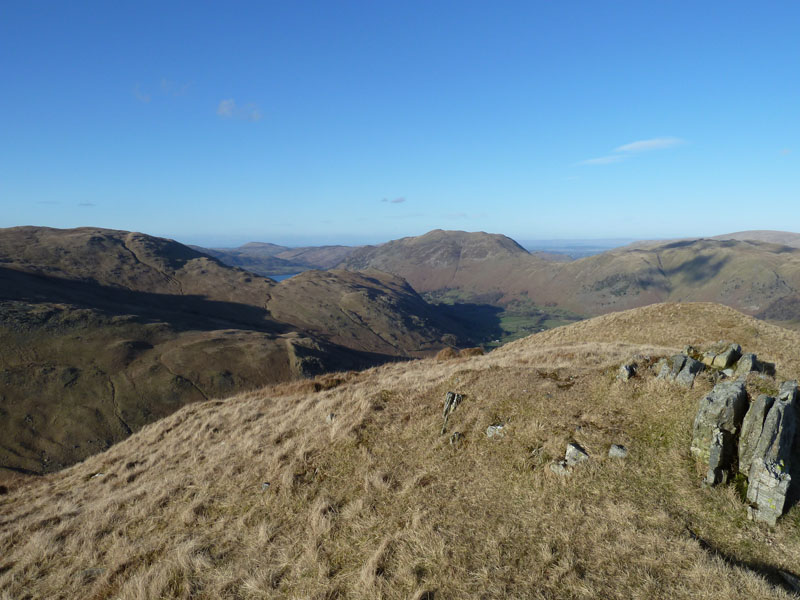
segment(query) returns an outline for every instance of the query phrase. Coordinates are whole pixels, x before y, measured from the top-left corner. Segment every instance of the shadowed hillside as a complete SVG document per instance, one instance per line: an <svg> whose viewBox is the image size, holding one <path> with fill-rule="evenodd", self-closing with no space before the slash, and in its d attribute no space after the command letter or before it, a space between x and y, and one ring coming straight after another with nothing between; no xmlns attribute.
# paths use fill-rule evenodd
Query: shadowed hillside
<svg viewBox="0 0 800 600"><path fill-rule="evenodd" d="M363 368L398 358L423 355L450 345L464 344L466 327L435 310L398 278L383 274L309 272L296 281L275 282L226 265L171 240L135 233L89 228L69 230L25 227L0 231L0 467L35 473L56 470L104 449L185 404L322 372Z"/></svg>
<svg viewBox="0 0 800 600"><path fill-rule="evenodd" d="M601 317L518 340L485 356L384 365L361 373L329 375L187 406L79 465L29 482L15 483L0 499L0 590L9 597L86 598L428 598L790 599L789 582L779 574L800 575L800 506L793 507L772 530L747 520L736 486L702 487L703 468L689 454L692 424L699 400L713 384L702 375L689 390L642 372L626 383L614 378L620 363L635 354L658 358L691 343L699 347L727 337L777 364L778 380L749 377L751 394L800 375L799 335L713 304L664 304ZM563 457L568 442L578 442L590 457L567 476L556 475L548 466ZM442 403L448 390L464 396L442 431ZM610 444L623 444L629 451L626 459L608 457ZM491 425L502 425L501 434L486 435Z"/></svg>
<svg viewBox="0 0 800 600"><path fill-rule="evenodd" d="M335 245L337 246L289 247L276 245L271 243L251 242L236 248L217 248L209 249L196 246L190 246L194 249L214 257L228 265L242 268L257 274L266 276L284 274L290 274L312 269L331 269L347 258L358 247Z"/></svg>

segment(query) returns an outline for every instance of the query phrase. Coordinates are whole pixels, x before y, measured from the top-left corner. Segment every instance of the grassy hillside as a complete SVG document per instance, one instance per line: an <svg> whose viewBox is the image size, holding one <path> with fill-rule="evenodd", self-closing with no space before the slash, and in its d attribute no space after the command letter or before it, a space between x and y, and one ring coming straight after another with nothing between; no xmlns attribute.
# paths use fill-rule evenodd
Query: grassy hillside
<svg viewBox="0 0 800 600"><path fill-rule="evenodd" d="M280 284L222 263L173 241L138 233L90 228L67 230L24 227L0 230L0 469L38 473L56 470L106 448L142 427L188 403L329 371L362 368L390 360L432 353L448 345L467 345L468 328L425 303L404 281L386 274L326 273L315 271Z"/></svg>
<svg viewBox="0 0 800 600"><path fill-rule="evenodd" d="M376 268L402 276L418 291L429 294L458 295L464 301L506 307L513 303L533 306L529 316L532 325L538 314L548 308L558 308L574 315L590 316L663 302L711 301L731 306L748 314L759 315L788 323L800 320L800 247L747 239L747 233L730 235L731 239L697 239L639 244L568 262L552 262L524 251L508 238L481 233L436 231L414 238L406 238L354 253L343 265L349 269ZM790 240L792 234L776 235L769 231L760 238Z"/></svg>
<svg viewBox="0 0 800 600"><path fill-rule="evenodd" d="M800 376L799 335L714 304L663 304L593 319L525 338L481 357L445 361L423 360L275 386L229 398L189 405L81 464L42 478L15 484L0 499L0 592L3 598L563 598L790 598L777 569L800 575L800 507L796 506L771 530L748 521L735 487L702 488L703 471L689 456L691 426L699 398L712 387L702 376L690 391L645 374L623 384L613 377L618 364L633 354L663 355L689 344L701 345L727 337L777 364L780 379ZM565 478L552 473L547 464L562 457L570 440L584 445L592 459ZM465 396L441 436L443 398L448 390ZM608 459L608 447L621 442L631 451L626 460ZM488 439L486 427L504 423L504 437ZM748 384L752 392L776 385L754 377ZM456 430L464 436L454 445L448 441Z"/></svg>

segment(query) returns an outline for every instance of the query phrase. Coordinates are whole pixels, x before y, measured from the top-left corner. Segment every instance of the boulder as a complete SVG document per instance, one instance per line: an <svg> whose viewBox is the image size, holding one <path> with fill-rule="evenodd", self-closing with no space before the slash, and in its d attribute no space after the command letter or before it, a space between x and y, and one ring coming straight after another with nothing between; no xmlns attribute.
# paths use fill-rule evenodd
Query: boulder
<svg viewBox="0 0 800 600"><path fill-rule="evenodd" d="M743 354L736 364L735 371L736 377L745 376L750 372L758 372L773 376L775 375L775 364L759 360L756 354L750 353Z"/></svg>
<svg viewBox="0 0 800 600"><path fill-rule="evenodd" d="M793 447L797 428L797 381L790 381L782 384L779 394L767 413L753 456L749 475L747 498L752 506L752 515L755 520L765 522L773 527L783 512L792 479L791 475Z"/></svg>
<svg viewBox="0 0 800 600"><path fill-rule="evenodd" d="M667 379L673 381L685 364L688 356L681 354L677 354L668 358L662 359L656 364L661 366L656 377Z"/></svg>
<svg viewBox="0 0 800 600"><path fill-rule="evenodd" d="M702 362L707 365L720 369L727 369L737 362L742 355L742 350L740 344L720 341L702 355Z"/></svg>
<svg viewBox="0 0 800 600"><path fill-rule="evenodd" d="M499 438L503 437L505 433L504 428L505 430L505 424L494 424L487 427L486 433L487 437L492 438Z"/></svg>
<svg viewBox="0 0 800 600"><path fill-rule="evenodd" d="M623 459L627 458L628 454L628 450L623 445L613 444L610 448L608 454L609 458L616 458Z"/></svg>
<svg viewBox="0 0 800 600"><path fill-rule="evenodd" d="M683 367L675 378L675 382L685 387L690 388L693 384L697 374L704 370L704 365L700 362L688 356Z"/></svg>
<svg viewBox="0 0 800 600"><path fill-rule="evenodd" d="M627 381L636 374L636 364L632 362L621 365L617 373L617 379L623 381Z"/></svg>
<svg viewBox="0 0 800 600"><path fill-rule="evenodd" d="M574 466L589 459L588 453L578 443L569 443L565 455L565 461L568 466Z"/></svg>
<svg viewBox="0 0 800 600"><path fill-rule="evenodd" d="M730 469L737 454L737 439L748 404L747 393L743 381L724 381L716 385L711 392L701 399L694 423L691 450L692 455L706 463L710 461L713 444L715 453L714 480L722 477L722 472Z"/></svg>
<svg viewBox="0 0 800 600"><path fill-rule="evenodd" d="M658 363L660 366L658 372L657 377L678 383L686 387L692 386L697 374L705 368L702 363L684 354L678 354L662 360Z"/></svg>

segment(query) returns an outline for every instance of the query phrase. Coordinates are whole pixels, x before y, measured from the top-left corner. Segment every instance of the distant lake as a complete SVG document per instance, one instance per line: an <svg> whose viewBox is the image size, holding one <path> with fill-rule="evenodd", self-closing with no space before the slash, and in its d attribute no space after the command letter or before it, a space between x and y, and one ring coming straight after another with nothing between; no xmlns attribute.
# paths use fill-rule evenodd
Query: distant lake
<svg viewBox="0 0 800 600"><path fill-rule="evenodd" d="M267 275L266 276L276 281L277 282L279 282L292 277L300 273L291 273L289 274Z"/></svg>

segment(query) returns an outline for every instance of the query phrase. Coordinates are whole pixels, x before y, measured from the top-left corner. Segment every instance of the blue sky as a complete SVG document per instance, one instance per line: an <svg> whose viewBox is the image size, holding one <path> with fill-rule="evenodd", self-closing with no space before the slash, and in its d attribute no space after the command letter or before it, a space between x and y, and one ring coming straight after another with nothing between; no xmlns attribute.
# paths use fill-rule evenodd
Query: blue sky
<svg viewBox="0 0 800 600"><path fill-rule="evenodd" d="M206 245L234 245L251 240L293 244L377 242L439 228L501 232L521 240L565 238L653 238L717 234L746 229L800 230L800 3L567 1L489 2L51 2L5 0L0 13L0 225L97 226L140 231Z"/></svg>

